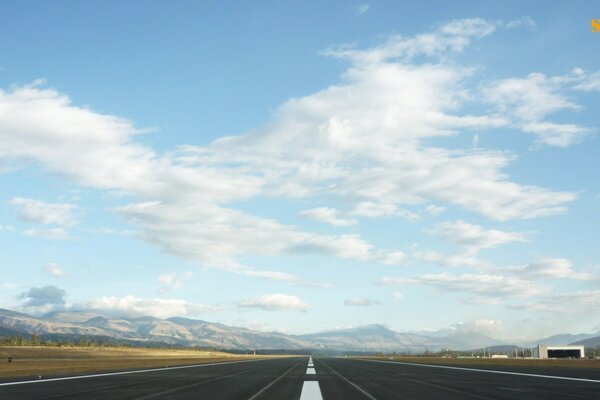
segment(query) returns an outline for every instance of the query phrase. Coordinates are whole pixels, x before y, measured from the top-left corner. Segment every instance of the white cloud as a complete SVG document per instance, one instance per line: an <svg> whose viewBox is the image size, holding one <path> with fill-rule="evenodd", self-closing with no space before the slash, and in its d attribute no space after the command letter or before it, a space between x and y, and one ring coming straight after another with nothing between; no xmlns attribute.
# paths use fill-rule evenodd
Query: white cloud
<svg viewBox="0 0 600 400"><path fill-rule="evenodd" d="M559 92L560 87L560 83L540 73L531 73L525 78L511 78L499 81L492 84L485 88L484 93L486 100L496 105L500 111L509 113L525 121L536 121L552 113L563 110L577 110L581 107L572 102Z"/></svg>
<svg viewBox="0 0 600 400"><path fill-rule="evenodd" d="M426 274L422 276L414 278L381 278L376 282L381 285L423 285L432 286L444 291L452 292L467 293L473 295L468 301L477 302L494 303L500 300L507 300L511 298L525 298L544 294L548 292L549 288L536 282L525 280L515 276L508 276L484 273L480 274L452 274L445 273L441 274Z"/></svg>
<svg viewBox="0 0 600 400"><path fill-rule="evenodd" d="M25 234L28 236L37 237L46 239L57 240L66 240L71 238L64 229L60 228L51 228L45 229L33 228L25 231Z"/></svg>
<svg viewBox="0 0 600 400"><path fill-rule="evenodd" d="M537 26L536 22L530 17L526 16L518 19L509 20L509 21L505 23L505 27L508 29L525 28L536 28Z"/></svg>
<svg viewBox="0 0 600 400"><path fill-rule="evenodd" d="M571 76L547 77L543 74L537 73L531 73L525 78L510 78L493 83L483 90L484 101L494 104L501 115L512 120L514 125L526 132L537 135L537 143L551 146L566 147L580 142L591 130L585 127L574 124L561 124L543 120L550 114L565 110L578 110L582 108L572 101L564 94L565 86L569 84L574 80L580 80L576 74Z"/></svg>
<svg viewBox="0 0 600 400"><path fill-rule="evenodd" d="M401 209L396 205L391 203L382 203L370 201L364 201L357 204L350 213L351 215L356 216L373 218L382 217L400 217L409 220L415 220L419 218L418 214L407 210Z"/></svg>
<svg viewBox="0 0 600 400"><path fill-rule="evenodd" d="M160 295L170 291L178 289L182 286L184 281L192 278L193 274L191 271L187 271L182 274L178 274L175 272L170 273L161 275L156 281L161 285L157 291Z"/></svg>
<svg viewBox="0 0 600 400"><path fill-rule="evenodd" d="M450 326L451 330L459 332L475 332L483 334L497 336L500 332L504 330L504 323L498 320L484 319L479 319L464 323L457 323Z"/></svg>
<svg viewBox="0 0 600 400"><path fill-rule="evenodd" d="M65 275L64 271L58 264L54 263L47 263L49 264L45 264L42 268L42 271L47 273L53 276L54 277L59 278Z"/></svg>
<svg viewBox="0 0 600 400"><path fill-rule="evenodd" d="M548 122L530 122L522 125L521 130L538 135L538 142L546 145L560 147L566 147L581 142L584 138L592 130L581 126L573 124L560 124Z"/></svg>
<svg viewBox="0 0 600 400"><path fill-rule="evenodd" d="M535 278L553 278L562 279L566 278L580 280L590 280L594 278L592 274L572 270L573 264L570 260L562 258L551 258L549 259L544 259L538 260L529 264L524 267L515 269L516 272Z"/></svg>
<svg viewBox="0 0 600 400"><path fill-rule="evenodd" d="M122 313L123 315L140 316L151 316L159 318L167 318L177 316L199 317L209 312L219 311L220 307L195 303L191 303L181 299L141 298L129 295L122 297L104 297L75 305L74 308L79 308L89 310L107 311L113 313Z"/></svg>
<svg viewBox="0 0 600 400"><path fill-rule="evenodd" d="M366 13L369 9L370 8L369 4L362 4L358 6L357 6L355 11L356 13L356 15L362 15Z"/></svg>
<svg viewBox="0 0 600 400"><path fill-rule="evenodd" d="M349 306L369 307L370 306L381 305L380 301L371 299L359 297L355 297L344 301L344 305Z"/></svg>
<svg viewBox="0 0 600 400"><path fill-rule="evenodd" d="M354 219L344 219L338 217L338 210L333 208L323 207L316 208L305 210L301 212L302 216L309 218L332 225L340 227L354 225L358 222Z"/></svg>
<svg viewBox="0 0 600 400"><path fill-rule="evenodd" d="M452 254L448 254L432 251L422 251L414 254L412 258L419 260L433 263L445 267L464 267L478 269L484 269L492 267L490 263L474 256L472 252Z"/></svg>
<svg viewBox="0 0 600 400"><path fill-rule="evenodd" d="M477 252L482 249L491 248L514 242L527 242L527 235L521 232L505 231L490 229L486 229L478 225L467 223L461 220L449 221L438 224L434 227L428 230L427 233L441 237L445 241L465 247L470 252Z"/></svg>
<svg viewBox="0 0 600 400"><path fill-rule="evenodd" d="M64 227L75 225L78 221L72 212L77 209L77 205L66 203L49 203L42 201L28 198L16 197L8 202L10 204L19 207L19 217L26 221L38 224L49 225L56 225Z"/></svg>
<svg viewBox="0 0 600 400"><path fill-rule="evenodd" d="M446 209L446 208L442 206L438 206L431 204L432 205L428 205L425 210L429 215L433 216L437 216L444 212Z"/></svg>
<svg viewBox="0 0 600 400"><path fill-rule="evenodd" d="M596 312L600 307L600 290L587 290L568 293L557 294L540 299L538 299L534 302L514 305L510 305L509 308L527 310L547 312L556 312L573 314L575 313L579 314L583 313Z"/></svg>
<svg viewBox="0 0 600 400"><path fill-rule="evenodd" d="M243 268L238 268L231 271L244 275L262 278L270 280L289 283L294 285L303 286L325 288L330 288L334 286L330 283L314 281L303 279L293 274L278 271L258 270Z"/></svg>
<svg viewBox="0 0 600 400"><path fill-rule="evenodd" d="M266 294L253 299L248 299L238 302L238 307L243 308L257 308L266 311L305 311L309 308L308 305L297 296L281 294Z"/></svg>
<svg viewBox="0 0 600 400"><path fill-rule="evenodd" d="M16 231L15 227L10 225L6 225L0 224L0 232L14 232Z"/></svg>
<svg viewBox="0 0 600 400"><path fill-rule="evenodd" d="M403 292L395 291L392 296L394 300L399 301L403 300L405 298L405 294Z"/></svg>
<svg viewBox="0 0 600 400"><path fill-rule="evenodd" d="M580 72L576 75L578 75L582 78L580 82L574 86L574 89L583 91L588 92L596 91L600 91L600 71L590 74L586 74L584 70L579 69L575 72Z"/></svg>
<svg viewBox="0 0 600 400"><path fill-rule="evenodd" d="M418 55L434 56L448 52L461 52L470 44L472 39L481 38L493 33L496 28L495 24L478 18L456 20L442 26L432 33L421 34L411 37L391 36L386 43L367 50L357 50L347 46L328 51L326 54L350 60L357 64L363 64L382 63L388 61L401 59L407 62Z"/></svg>
<svg viewBox="0 0 600 400"><path fill-rule="evenodd" d="M202 264L262 277L300 282L304 279L239 266L240 259L253 256L280 256L309 253L369 262L398 263L402 252L379 249L358 235L321 235L234 209L234 204L262 196L284 201L293 197L316 200L316 196L338 200L348 207L351 216L418 218L417 214L402 208L447 203L495 220L534 218L564 212L577 195L513 182L504 171L515 157L505 152L473 149L459 150L432 147L428 139L508 126L514 117L528 110L512 96L494 115L468 115L461 110L477 90L470 86L475 71L441 61L446 55L464 50L473 40L492 34L498 24L476 19L453 21L430 33L410 37L392 36L384 44L367 49L343 48L327 53L350 63L340 82L315 93L286 101L274 113L272 120L244 135L222 138L204 147L182 146L162 155L135 141L141 132L124 119L73 105L67 95L36 83L0 92L0 163L9 162L18 166L30 163L84 186L135 199L116 210L137 228L139 238L171 254ZM55 230L29 230L31 235L65 239L69 237L62 228L75 220L54 218ZM556 106L538 109L536 116L562 108L578 108L550 91L546 102ZM544 79L532 77L524 87L542 87Z"/></svg>
<svg viewBox="0 0 600 400"><path fill-rule="evenodd" d="M175 204L149 202L132 204L119 208L119 212L129 220L144 230L140 237L146 241L158 245L167 252L181 256L206 265L217 266L239 272L239 265L234 258L247 255L273 256L312 253L362 261L370 261L387 260L387 256L395 253L376 251L373 246L356 235L327 236L303 232L268 219L248 215L234 210L206 204L190 204L185 207Z"/></svg>

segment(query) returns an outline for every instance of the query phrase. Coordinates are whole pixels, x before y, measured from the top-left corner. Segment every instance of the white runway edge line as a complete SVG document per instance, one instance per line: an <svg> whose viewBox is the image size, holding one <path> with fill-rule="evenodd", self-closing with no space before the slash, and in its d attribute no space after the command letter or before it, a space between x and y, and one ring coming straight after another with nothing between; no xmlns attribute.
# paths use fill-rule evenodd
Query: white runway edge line
<svg viewBox="0 0 600 400"><path fill-rule="evenodd" d="M511 375L531 377L550 379L564 380L584 382L595 383L600 383L600 380L581 378L546 375L515 372L483 369L462 367L457 367L416 363L374 360L368 360L364 359L360 361L384 363L415 366L433 368L447 369L469 371L497 374Z"/></svg>
<svg viewBox="0 0 600 400"><path fill-rule="evenodd" d="M45 379L0 383L0 387L5 386L28 384L51 382L69 380L93 378L98 377L122 375L143 373L170 370L205 367L220 365L263 361L270 360L268 359L257 359L255 360L232 361L226 362L210 363L190 365L159 368L155 368L140 370L105 373L64 377Z"/></svg>

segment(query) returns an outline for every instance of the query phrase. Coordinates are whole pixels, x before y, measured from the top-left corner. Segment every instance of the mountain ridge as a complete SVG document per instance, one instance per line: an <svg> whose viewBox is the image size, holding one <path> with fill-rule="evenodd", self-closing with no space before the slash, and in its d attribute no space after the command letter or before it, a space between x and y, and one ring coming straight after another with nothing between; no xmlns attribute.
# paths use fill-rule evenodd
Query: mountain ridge
<svg viewBox="0 0 600 400"><path fill-rule="evenodd" d="M257 349L276 349L289 350L318 349L330 351L400 352L415 353L427 351L438 351L444 349L462 351L479 348L514 346L474 331L455 330L449 329L432 332L397 332L381 324L373 324L350 328L325 330L306 334L286 334L279 332L266 332L196 319L181 317L174 317L163 319L146 316L122 316L116 317L99 312L81 311L63 311L46 314L40 317L4 309L0 309L0 336L29 335L34 334L54 338L62 338L93 337L116 342L125 342L135 345L161 344L238 350ZM558 340L562 337L594 341L595 334L566 335L554 335L548 339ZM542 340L536 343L547 343Z"/></svg>

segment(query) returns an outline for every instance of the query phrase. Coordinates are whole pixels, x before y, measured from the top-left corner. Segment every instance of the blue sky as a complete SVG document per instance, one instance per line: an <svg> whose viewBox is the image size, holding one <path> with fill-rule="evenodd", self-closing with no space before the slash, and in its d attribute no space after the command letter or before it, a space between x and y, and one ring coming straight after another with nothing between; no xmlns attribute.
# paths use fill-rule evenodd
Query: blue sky
<svg viewBox="0 0 600 400"><path fill-rule="evenodd" d="M600 330L594 311L600 307L600 254L596 243L600 203L598 122L600 33L590 32L590 19L600 17L594 2L528 2L464 2L450 7L431 2L404 4L397 2L272 2L224 4L220 2L7 2L0 4L0 110L0 306L39 314L58 309L89 309L118 314L180 315L268 330L304 332L381 322L401 332L462 326L503 339L527 339L559 332Z"/></svg>

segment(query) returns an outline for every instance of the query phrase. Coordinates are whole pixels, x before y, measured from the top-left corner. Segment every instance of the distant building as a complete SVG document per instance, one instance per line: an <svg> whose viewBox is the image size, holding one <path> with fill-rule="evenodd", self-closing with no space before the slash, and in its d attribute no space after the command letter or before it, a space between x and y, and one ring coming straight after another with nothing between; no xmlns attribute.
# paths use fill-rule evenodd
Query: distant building
<svg viewBox="0 0 600 400"><path fill-rule="evenodd" d="M542 359L555 358L585 358L584 345L538 345L534 352L534 357Z"/></svg>

